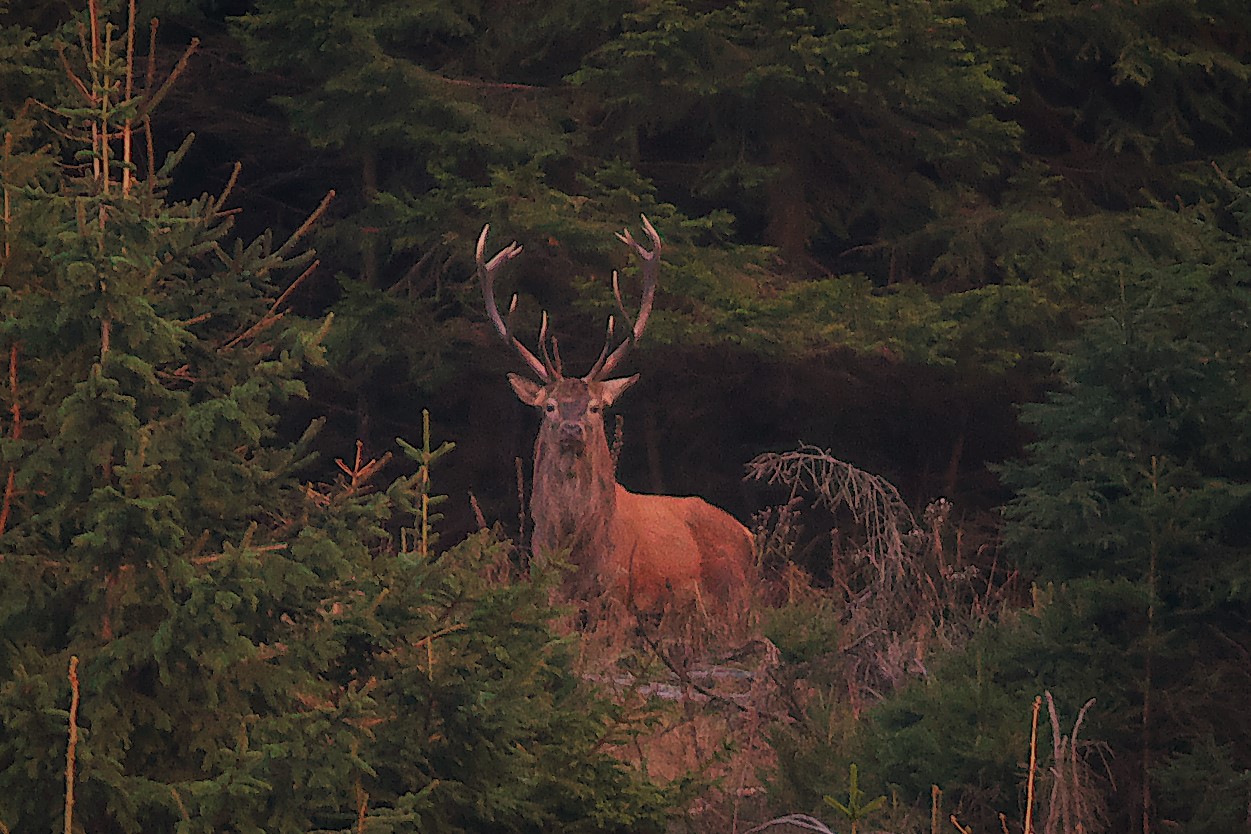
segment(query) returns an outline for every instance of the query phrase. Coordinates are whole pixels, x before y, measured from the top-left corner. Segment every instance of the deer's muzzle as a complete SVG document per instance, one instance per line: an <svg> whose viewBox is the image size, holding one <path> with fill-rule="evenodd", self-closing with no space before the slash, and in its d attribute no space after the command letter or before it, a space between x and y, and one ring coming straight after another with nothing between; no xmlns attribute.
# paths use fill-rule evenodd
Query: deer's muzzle
<svg viewBox="0 0 1251 834"><path fill-rule="evenodd" d="M573 452L581 452L585 445L585 427L579 422L563 422L559 428L559 441L562 451Z"/></svg>

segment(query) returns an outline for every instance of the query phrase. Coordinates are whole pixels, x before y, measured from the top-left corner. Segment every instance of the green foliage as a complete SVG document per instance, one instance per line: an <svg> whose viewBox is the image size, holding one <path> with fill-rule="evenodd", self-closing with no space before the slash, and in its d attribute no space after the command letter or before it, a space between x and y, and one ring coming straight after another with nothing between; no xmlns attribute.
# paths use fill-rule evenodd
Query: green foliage
<svg viewBox="0 0 1251 834"><path fill-rule="evenodd" d="M832 600L823 595L814 595L810 598L794 600L765 612L766 619L762 626L763 633L779 650L784 660L790 667L819 663L828 659L830 647L838 645L843 625L840 621L837 607Z"/></svg>
<svg viewBox="0 0 1251 834"><path fill-rule="evenodd" d="M1195 830L1214 831L1245 806L1245 792L1221 800L1199 788L1191 768L1210 754L1221 779L1235 785L1250 762L1230 751L1247 749L1251 731L1235 694L1246 689L1244 657L1250 601L1243 578L1251 566L1245 518L1251 493L1251 437L1247 432L1251 396L1247 321L1251 321L1251 270L1244 232L1246 193L1235 188L1225 206L1170 215L1169 222L1191 224L1193 248L1175 252L1172 263L1153 257L1109 263L1120 289L1106 316L1091 320L1058 363L1065 386L1045 402L1025 408L1025 418L1039 434L1027 460L1004 468L1018 495L1007 507L1006 545L1035 576L1056 586L1036 596L1036 610L991 629L935 671L933 678L883 705L874 717L874 768L919 797L931 783L962 785L958 796L976 796L984 818L1012 804L1024 740L1024 709L1036 692L1052 688L1068 704L1099 697L1083 735L1109 744L1112 780L1131 796L1154 796L1148 815L1183 821ZM1143 814L1121 805L1125 819Z"/></svg>
<svg viewBox="0 0 1251 834"><path fill-rule="evenodd" d="M1233 828L1247 791L1246 647L1249 483L1245 154L1251 13L1239 0L1109 2L656 2L647 4L257 0L227 29L221 0L160 0L142 10L204 36L211 60L175 106L210 142L180 147L154 178L137 152L130 191L122 191L118 148L85 139L91 122L118 138L155 91L122 101L124 37L114 28L110 53L69 60L90 99L63 73L55 44L80 40L58 6L0 0L0 179L4 187L0 364L15 371L0 439L1 516L0 653L0 738L0 823L54 826L70 654L82 658L81 812L87 828L352 828L363 800L371 827L487 828L657 827L664 799L598 754L611 711L579 693L538 586L497 587L481 577L506 573L501 544L481 537L439 556L428 476L438 443L399 444L411 476L359 455L336 484L309 483L314 447L350 447L298 427L306 393L351 414L368 449L416 424L417 399L459 386L484 337L470 254L481 224L528 249L500 290L521 294L518 328L532 333L546 308L572 364L595 355L614 268L630 290L633 266L611 233L646 212L667 243L660 298L640 358L653 346L731 347L746 369L776 363L802 379L801 365L840 346L885 359L883 378L906 381L923 364L955 366L971 386L1061 387L1024 414L1036 437L1029 460L1003 470L1017 497L1007 509L1005 558L1039 580L1035 608L977 636L966 651L926 664L928 677L867 713L839 687L836 619L816 603L772 613L768 633L812 685L795 691L800 723L775 735L784 777L811 810L854 760L920 802L938 781L982 829L1016 804L1027 704L1045 686L1067 705L1099 696L1085 729L1108 744L1123 797L1148 783L1158 817L1201 832ZM237 239L225 197L169 197L166 174L207 144L250 165L237 197L270 211L333 187L338 195L311 231ZM270 95L283 122L234 110L245 87ZM903 402L879 421L893 444L911 418ZM292 297L276 302L310 260L316 244L322 266ZM124 24L124 3L102 2L103 15ZM328 330L288 308L335 317Z"/></svg>
<svg viewBox="0 0 1251 834"><path fill-rule="evenodd" d="M861 822L884 807L886 803L886 797L882 795L866 803L864 799L865 795L859 786L858 766L853 763L849 769L849 785L846 803L828 795L823 798L825 804L832 808L850 823L852 834L858 831Z"/></svg>
<svg viewBox="0 0 1251 834"><path fill-rule="evenodd" d="M976 180L996 172L998 155L1011 150L1019 128L990 114L1011 101L992 55L971 38L968 17L992 13L999 5L851 3L836 6L743 1L714 9L675 0L651 4L626 16L622 34L590 54L574 81L597 94L593 100L605 134L629 159L638 157L645 137L681 136L697 171L696 192L729 203L737 214L769 211L769 240L791 255L823 229L842 235L857 223L892 224L922 210L946 181ZM894 209L889 216L878 210L888 204ZM917 169L932 165L930 176Z"/></svg>
<svg viewBox="0 0 1251 834"><path fill-rule="evenodd" d="M903 249L934 258L933 276L958 275L959 288L983 286L999 268L994 253L1061 233L1054 218L1038 222L1037 200L1007 213L990 204L968 211L1016 155L1021 128L1004 116L1016 101L1006 82L1011 59L976 33L1011 12L1005 4L854 4L834 9L754 1L711 10L681 2L653 4L624 16L593 3L516 8L377 2L351 8L335 0L312 4L265 0L236 23L254 67L280 73L287 83L276 99L296 129L340 160L340 198L320 241L332 251L343 292L335 307L341 325L328 345L337 383L364 413L395 379L430 388L464 352L445 348L466 337L455 292L482 220L530 246L518 288L540 302L521 309L610 305L605 283L583 277L620 266L622 258L609 232L645 212L672 245L666 256L665 303L651 333L662 343L735 344L754 350L805 355L836 343L924 362L975 362L999 370L1018 361L1051 325L1055 300L1020 283L1004 303L992 289L947 308L916 288L912 266L862 278L853 258L847 279L799 280L811 244L900 261ZM966 328L952 313L990 308ZM380 340L390 345L387 363L376 354ZM1012 318L996 315L1008 303L1019 309ZM871 287L903 282L865 298Z"/></svg>
<svg viewBox="0 0 1251 834"><path fill-rule="evenodd" d="M1245 645L1251 600L1244 579L1251 567L1251 554L1245 521L1251 497L1250 386L1251 262L1247 245L1247 192L1229 183L1228 203L1175 217L1195 229L1195 248L1172 260L1135 260L1113 265L1121 289L1107 316L1091 322L1060 364L1066 385L1047 402L1026 408L1025 418L1040 433L1027 461L1005 470L1019 496L1007 507L1007 542L1042 578L1066 583L1086 603L1073 612L1076 625L1101 636L1089 659L1104 673L1103 691L1089 692L1127 704L1122 720L1104 726L1126 783L1145 780L1153 793L1171 762L1185 760L1196 744L1247 746L1251 728L1229 697L1246 686L1237 645ZM1229 812L1195 805L1174 790L1160 799L1160 812L1179 819Z"/></svg>
<svg viewBox="0 0 1251 834"><path fill-rule="evenodd" d="M234 239L225 196L170 200L163 175L144 179L101 134L124 131L134 105L104 95L122 75L117 57L91 50L83 62L89 100L51 102L60 129L87 164L64 172L44 149L6 151L3 186L7 199L0 264L0 340L6 368L0 559L0 822L9 830L53 830L63 822L71 658L78 661L74 829L90 831L258 831L369 830L660 831L670 800L607 754L625 724L574 676L567 643L552 633L547 584L511 576L508 544L483 533L439 554L429 527L437 518L429 471L451 445L399 443L418 470L386 481L380 460L355 459L332 484L306 479L318 420L294 443L278 434L284 405L307 394L303 375L321 361L328 322L303 321L285 307L288 285L314 257L297 235L281 242L266 232L250 242Z"/></svg>
<svg viewBox="0 0 1251 834"><path fill-rule="evenodd" d="M1104 672L1096 661L1102 652L1112 650L1113 641L1102 636L1097 627L1074 621L1093 602L1108 621L1124 610L1104 595L1050 599L1044 608L1014 614L980 633L959 651L934 661L925 680L917 680L873 709L855 745L855 755L866 768L894 787L901 799L919 809L929 806L932 785L940 786L964 823L978 829L997 827L999 812L1016 819L1023 818L1023 788L1028 760L1031 700L1044 687L1051 689L1060 705L1078 703L1099 691L1099 703L1083 733L1088 738L1103 739L1108 727L1106 720L1131 708L1126 702L1106 695ZM1050 750L1047 727L1040 726L1039 751Z"/></svg>
<svg viewBox="0 0 1251 834"><path fill-rule="evenodd" d="M1129 191L1160 174L1162 168L1179 161L1214 136L1232 136L1245 113L1246 82L1251 69L1245 51L1211 36L1210 26L1218 19L1226 31L1244 31L1251 19L1245 4L1215 0L1189 5L1162 0L1151 0L1130 8L1119 4L1041 4L1021 13L1010 36L1019 43L1028 72L1022 79L1022 96L1038 114L1050 113L1053 120L1052 149L1074 158L1099 159L1098 171L1070 171L1070 183L1082 189L1081 179L1092 174L1103 179L1105 199L1138 201Z"/></svg>
<svg viewBox="0 0 1251 834"><path fill-rule="evenodd" d="M1247 192L1227 179L1213 188L1225 199L1191 209L1142 215L1140 254L1106 261L1096 286L1115 288L1105 314L1091 319L1057 362L1063 386L1046 401L1023 409L1037 436L1026 459L1003 468L1018 496L1005 508L1007 552L1039 581L1032 610L1007 615L956 652L928 661L926 676L884 699L857 726L840 725L819 689L805 705L802 724L774 735L780 756L779 787L801 806L853 760L887 783L919 810L928 803L931 784L941 786L965 823L976 829L994 827L1001 812L1020 818L1024 760L1029 747L1029 703L1046 689L1064 706L1099 699L1082 726L1082 738L1107 745L1109 756L1088 763L1119 790L1110 827L1125 828L1144 814L1135 799L1151 796L1146 815L1201 831L1223 831L1245 808L1251 729L1241 703L1246 684L1251 546L1246 521L1251 493L1251 366L1251 261L1247 244ZM1045 726L1038 747L1049 751Z"/></svg>

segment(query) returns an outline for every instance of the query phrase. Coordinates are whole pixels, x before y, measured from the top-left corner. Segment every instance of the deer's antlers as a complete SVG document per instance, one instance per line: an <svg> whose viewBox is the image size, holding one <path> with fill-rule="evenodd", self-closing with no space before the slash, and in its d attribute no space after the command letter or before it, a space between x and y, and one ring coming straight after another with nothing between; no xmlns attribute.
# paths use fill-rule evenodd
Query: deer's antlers
<svg viewBox="0 0 1251 834"><path fill-rule="evenodd" d="M587 381L601 381L612 373L643 335L654 303L662 246L660 237L646 216L642 216L643 226L653 246L649 250L636 241L627 228L615 236L635 251L642 261L642 296L638 315L632 320L624 305L619 285L618 272L612 272L613 293L619 313L627 328L626 339L610 352L615 325L614 316L609 316L604 347L589 373L583 378ZM541 359L523 345L513 334L511 322L517 303L517 295L513 295L509 306L507 323L499 311L494 294L494 281L497 271L521 252L523 248L515 241L496 254L488 263L483 255L489 228L488 223L483 228L477 243L476 254L477 271L481 282L486 311L500 337L512 346L535 375L546 384L560 378L563 374L556 339L552 337L552 352L547 349L547 313L543 314L539 338Z"/></svg>
<svg viewBox="0 0 1251 834"><path fill-rule="evenodd" d="M494 279L500 267L510 261L522 251L522 247L515 241L496 254L489 262L485 261L484 252L490 224L485 224L480 234L476 249L477 272L480 279L487 313L500 337L514 348L529 367L543 382L551 382L559 376L551 361L541 361L514 336L510 326L506 324L498 309L494 293ZM547 316L544 312L540 336L540 345L546 341ZM517 295L513 294L509 308L510 322L517 305Z"/></svg>
<svg viewBox="0 0 1251 834"><path fill-rule="evenodd" d="M623 303L619 285L618 273L614 270L612 281L615 300L623 321L627 327L627 337L612 353L608 353L612 338L614 326L613 316L609 316L604 349L585 379L589 381L600 381L613 371L634 346L645 330L653 306L658 276L662 245L660 237L645 215L641 215L643 226L652 243L652 249L648 250L635 241L628 228L617 234L618 239L634 250L642 260L642 297L637 318L633 322Z"/></svg>

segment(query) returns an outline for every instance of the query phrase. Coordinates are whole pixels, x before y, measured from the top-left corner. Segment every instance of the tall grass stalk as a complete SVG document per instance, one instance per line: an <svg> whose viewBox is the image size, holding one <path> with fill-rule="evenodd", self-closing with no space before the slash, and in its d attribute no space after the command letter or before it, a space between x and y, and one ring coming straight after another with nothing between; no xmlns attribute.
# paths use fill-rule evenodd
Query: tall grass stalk
<svg viewBox="0 0 1251 834"><path fill-rule="evenodd" d="M1032 828L1032 816L1034 803L1037 755L1037 730L1041 704L1041 696L1036 696L1033 702L1030 742L1030 754L1029 769L1027 781L1027 801L1024 822L1024 834L1031 834Z"/></svg>
<svg viewBox="0 0 1251 834"><path fill-rule="evenodd" d="M80 689L77 671L79 662L79 656L75 655L70 658L68 669L68 675L71 691L71 700L68 723L68 737L65 776L66 784L65 793L64 834L72 834L73 825L74 795L76 763L76 751L78 740L78 731L77 720L80 698Z"/></svg>

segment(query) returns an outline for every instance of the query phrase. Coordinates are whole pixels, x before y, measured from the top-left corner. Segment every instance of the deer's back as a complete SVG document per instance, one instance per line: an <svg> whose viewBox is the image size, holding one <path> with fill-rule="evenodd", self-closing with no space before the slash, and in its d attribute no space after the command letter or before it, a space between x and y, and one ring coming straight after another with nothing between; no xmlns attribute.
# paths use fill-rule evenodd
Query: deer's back
<svg viewBox="0 0 1251 834"><path fill-rule="evenodd" d="M746 594L754 564L753 539L749 531L731 515L699 498L631 493L618 485L611 549L604 571L610 585L627 588L634 604L641 608L651 608L671 596L680 602L694 599L729 604Z"/></svg>

